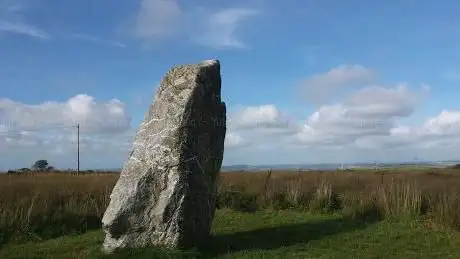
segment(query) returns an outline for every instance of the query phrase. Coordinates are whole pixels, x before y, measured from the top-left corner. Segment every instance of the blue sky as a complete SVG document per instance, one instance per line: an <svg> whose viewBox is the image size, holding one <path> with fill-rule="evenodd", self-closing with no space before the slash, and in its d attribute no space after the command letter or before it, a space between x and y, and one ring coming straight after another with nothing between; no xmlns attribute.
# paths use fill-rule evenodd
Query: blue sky
<svg viewBox="0 0 460 259"><path fill-rule="evenodd" d="M415 155L425 159L455 159L456 144L460 144L460 109L457 98L460 75L460 22L458 1L363 1L277 1L259 0L237 1L210 1L152 0L118 1L0 0L0 133L0 146L0 168L25 167L43 156L59 167L74 167L74 130L33 133L21 132L26 129L68 124L77 120L82 122L85 141L82 164L87 167L119 167L125 160L132 138L163 75L174 64L193 63L217 57L222 63L223 97L230 113L224 164L304 163L403 160L411 160ZM120 109L114 114L111 109Z"/></svg>

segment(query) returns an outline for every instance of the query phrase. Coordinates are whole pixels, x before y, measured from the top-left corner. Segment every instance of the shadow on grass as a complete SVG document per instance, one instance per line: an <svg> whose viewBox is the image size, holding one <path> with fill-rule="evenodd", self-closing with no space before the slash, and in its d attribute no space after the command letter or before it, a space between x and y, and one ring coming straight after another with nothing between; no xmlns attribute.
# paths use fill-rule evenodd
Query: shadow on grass
<svg viewBox="0 0 460 259"><path fill-rule="evenodd" d="M157 248L149 247L151 248L126 249L120 250L113 254L103 254L101 251L96 254L92 254L90 258L99 259L129 259L133 258L140 259L151 259L155 258L162 259L179 259L177 258L186 259L193 259L202 258L199 252L195 251L188 251L172 250Z"/></svg>
<svg viewBox="0 0 460 259"><path fill-rule="evenodd" d="M116 254L108 255L99 254L98 256L94 255L92 258L106 259L145 258L160 258L164 259L173 258L215 258L222 255L230 254L242 251L261 250L272 250L283 247L286 247L298 244L306 244L310 241L317 240L333 235L363 229L377 222L379 220L359 220L348 217L343 217L336 219L326 219L299 224L283 225L277 227L265 228L222 235L212 236L207 244L199 249L185 251L181 250L171 250L151 247L139 249L124 249L117 252Z"/></svg>
<svg viewBox="0 0 460 259"><path fill-rule="evenodd" d="M318 240L328 236L353 231L359 229L363 229L379 220L358 220L347 217L343 217L338 219L328 219L300 224L282 225L278 227L265 228L248 231L240 232L224 235L219 235L211 237L210 241L206 246L202 248L202 255L206 258L212 258L220 255L233 253L241 251L260 250L273 250L278 248L290 246L302 243L304 244L314 240Z"/></svg>
<svg viewBox="0 0 460 259"><path fill-rule="evenodd" d="M185 251L164 249L151 247L142 249L124 249L113 255L102 255L93 258L164 258L215 258L222 255L236 253L241 251L262 250L273 250L298 244L306 244L313 240L317 240L334 235L367 228L371 225L376 223L382 219L377 212L370 208L352 216L343 216L338 218L318 220L299 224L282 225L275 227L264 228L214 236L210 237L208 243L199 249Z"/></svg>

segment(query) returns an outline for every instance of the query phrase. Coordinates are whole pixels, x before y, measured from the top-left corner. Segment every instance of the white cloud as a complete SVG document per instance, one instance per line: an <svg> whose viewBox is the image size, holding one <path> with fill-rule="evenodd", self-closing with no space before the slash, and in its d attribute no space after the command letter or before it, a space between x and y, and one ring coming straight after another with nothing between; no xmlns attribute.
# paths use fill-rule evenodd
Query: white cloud
<svg viewBox="0 0 460 259"><path fill-rule="evenodd" d="M446 135L450 136L454 135L460 135L460 111L452 111L444 110L436 117L427 119L425 123L421 126L421 130L422 134L433 135Z"/></svg>
<svg viewBox="0 0 460 259"><path fill-rule="evenodd" d="M135 132L131 127L131 120L123 103L116 99L98 103L92 96L81 94L73 97L64 102L51 101L36 105L25 104L8 99L0 99L0 152L1 156L0 167L20 167L27 166L37 159L46 158L54 165L60 167L68 167L74 164L74 159L76 155L77 133L75 126L78 121L80 125L80 145L83 164L89 167L105 166L116 161L114 166L118 167L117 163L122 163L130 148Z"/></svg>
<svg viewBox="0 0 460 259"><path fill-rule="evenodd" d="M460 143L460 110L442 111L439 115L427 119L421 124L409 126L400 124L400 119L410 117L415 108L419 105L426 95L426 91L424 87L418 89L410 90L408 86L400 85L390 87L374 87L366 88L350 96L342 102L334 105L326 105L311 114L307 121L297 131L273 132L266 134L267 125L254 123L250 127L242 128L232 127L230 132L239 135L233 139L237 143L239 139L249 140L251 144L236 152L231 150L226 153L226 162L239 164L246 163L258 164L289 163L347 162L394 161L411 161L415 157L421 157L422 160L455 159L456 150ZM385 94L373 101L377 103L368 102L365 93L371 95L377 93L385 93L392 95L395 99L385 98ZM356 102L357 95L364 98L361 104ZM268 122L277 121L269 118L275 117L266 116ZM229 145L232 135L227 142Z"/></svg>
<svg viewBox="0 0 460 259"><path fill-rule="evenodd" d="M202 45L211 47L222 48L244 48L248 46L238 38L237 39L236 31L243 22L258 14L257 10L244 8L231 8L225 9L212 14L203 25L204 28L200 28L201 33L197 32L191 36L194 41Z"/></svg>
<svg viewBox="0 0 460 259"><path fill-rule="evenodd" d="M400 125L392 128L388 135L385 136L363 139L363 143L369 148L385 148L386 150L395 149L409 149L411 148L419 150L424 149L436 152L440 149L444 149L448 147L457 147L460 143L460 111L447 111L445 110L436 116L428 119L421 125L409 127L409 126Z"/></svg>
<svg viewBox="0 0 460 259"><path fill-rule="evenodd" d="M139 12L136 19L135 30L136 36L143 40L152 41L156 41L173 36L176 32L178 26L183 15L182 11L177 1L173 0L142 0L140 6Z"/></svg>
<svg viewBox="0 0 460 259"><path fill-rule="evenodd" d="M360 65L351 65L345 64L331 69L325 73L314 75L308 78L300 84L300 89L305 99L315 104L322 104L330 99L346 87L355 86L362 86L371 83L375 80L376 76L372 70Z"/></svg>
<svg viewBox="0 0 460 259"><path fill-rule="evenodd" d="M211 10L207 8L183 9L177 0L142 0L139 11L135 20L134 31L136 37L143 41L150 43L155 43L173 38L190 39L191 41L204 46L215 48L242 48L247 46L242 40L237 37L237 31L247 19L258 14L257 10L249 8L228 8L217 10Z"/></svg>
<svg viewBox="0 0 460 259"><path fill-rule="evenodd" d="M226 134L225 143L225 148L229 148L230 149L248 146L250 145L250 143L244 139L239 134L231 132L229 132Z"/></svg>
<svg viewBox="0 0 460 259"><path fill-rule="evenodd" d="M268 146L273 147L278 145L291 135L298 131L298 127L288 114L281 113L275 105L268 104L266 105L245 107L229 114L227 123L228 129L226 147L230 148L237 147L254 148L257 150Z"/></svg>
<svg viewBox="0 0 460 259"><path fill-rule="evenodd" d="M73 97L64 102L49 101L36 105L27 104L4 98L0 100L0 168L11 168L28 166L35 160L43 158L49 160L52 165L60 168L75 167L77 135L75 123L79 122L81 127L79 139L82 167L120 167L131 149L136 130L130 127L130 118L123 103L116 99L102 102L98 101L92 96L81 94ZM245 138L241 134L229 131L226 135L225 144L226 149L233 150L251 146L252 142ZM63 126L73 126L68 128Z"/></svg>
<svg viewBox="0 0 460 259"><path fill-rule="evenodd" d="M285 128L288 126L289 122L286 116L281 113L276 106L272 105L264 105L260 106L255 106L247 107L238 112L232 115L229 124L233 127L237 129L247 129L264 127L267 128Z"/></svg>
<svg viewBox="0 0 460 259"><path fill-rule="evenodd" d="M50 130L52 129L30 132L23 132L19 134L0 134L0 158L0 169L11 168L26 167L34 161L40 159L47 159L51 165L60 168L76 168L77 144L76 130ZM101 133L80 133L80 159L82 168L113 168L120 167L126 158L129 152L134 134L134 130L128 130L124 132L107 134Z"/></svg>
<svg viewBox="0 0 460 259"><path fill-rule="evenodd" d="M362 89L350 96L341 104L323 106L311 115L305 124L303 130L297 134L296 139L301 143L317 146L321 145L350 144L360 140L359 139L371 136L381 136L390 135L391 130L395 127L395 121L397 118L410 116L425 94L425 87L419 92L411 91L407 85L399 85L395 87L389 87L374 86Z"/></svg>
<svg viewBox="0 0 460 259"><path fill-rule="evenodd" d="M405 125L402 120L411 117L430 91L428 86L414 87L404 84L391 86L375 85L364 87L344 97L341 101L334 104L324 105L312 112L306 121L293 118L279 107L272 104L245 107L229 114L225 142L225 160L229 163L295 163L365 161L377 160L381 161L406 160L416 156L429 159L451 158L448 154L455 154L457 148L460 144L460 110L445 110L417 125ZM0 134L0 167L22 167L44 157L57 167L71 167L75 165L76 145L76 129L50 129L61 125L74 125L78 120L82 128L80 140L83 167L120 167L126 159L136 131L129 127L130 119L124 104L116 99L101 102L90 96L82 94L73 97L63 102L46 102L36 105L26 104L7 99L0 99L0 132L11 131L7 134ZM21 131L21 129L50 127L40 131Z"/></svg>
<svg viewBox="0 0 460 259"><path fill-rule="evenodd" d="M131 119L127 113L124 104L117 99L113 99L103 103L97 103L93 97L82 94L73 97L62 103L50 101L37 105L31 105L25 104L8 99L0 99L0 124L6 125L10 131L14 131L22 129L46 128L48 127L76 125L77 122L80 123L82 132L116 132L123 131L130 128L130 123Z"/></svg>
<svg viewBox="0 0 460 259"><path fill-rule="evenodd" d="M414 94L406 84L401 84L397 86L390 88L378 86L373 86L362 89L353 95L346 101L346 105L351 107L355 112L359 113L363 116L372 117L385 116L383 117L394 116L409 116L413 111L416 105L429 91L429 86L425 85L422 85L420 94Z"/></svg>
<svg viewBox="0 0 460 259"><path fill-rule="evenodd" d="M243 108L229 116L229 124L230 132L237 134L242 139L250 140L251 145L245 147L245 152L265 152L269 149L284 150L285 154L291 154L295 152L319 152L324 149L336 153L342 150L363 154L363 149L370 149L375 151L380 148L390 149L400 147L408 147L414 143L422 142L421 138L416 138L413 127L397 125L398 119L410 117L416 108L424 99L427 95L429 87L423 85L417 89L411 89L406 83L393 86L373 86L365 87L349 95L339 103L331 105L323 105L310 115L306 121L302 123L281 112L279 108L273 105L252 106ZM425 146L429 143L440 143L431 139L424 139ZM449 114L448 118L455 118L454 114ZM308 147L309 151L298 151Z"/></svg>

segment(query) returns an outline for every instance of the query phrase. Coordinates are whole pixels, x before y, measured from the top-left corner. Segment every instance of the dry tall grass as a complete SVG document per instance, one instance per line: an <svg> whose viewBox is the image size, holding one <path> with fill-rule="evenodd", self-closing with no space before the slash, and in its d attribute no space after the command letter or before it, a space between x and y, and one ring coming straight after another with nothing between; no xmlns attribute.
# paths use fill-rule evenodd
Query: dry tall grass
<svg viewBox="0 0 460 259"><path fill-rule="evenodd" d="M383 173L372 170L368 171L304 172L242 172L222 173L219 185L218 207L226 207L244 211L253 211L261 208L282 209L299 209L307 211L328 213L335 212L349 213L358 217L370 217L374 218L420 216L429 217L435 222L460 230L460 171L435 169L427 171L387 171ZM108 203L111 190L119 176L114 173L73 175L56 172L26 175L10 175L0 174L0 239L15 233L32 233L38 237L47 237L61 235L100 227L101 218Z"/></svg>
<svg viewBox="0 0 460 259"><path fill-rule="evenodd" d="M34 233L38 236L57 236L74 232L83 232L89 229L99 227L103 213L108 204L111 190L117 179L116 175L111 174L89 175L82 175L78 176L61 173L39 173L30 175L0 175L0 240L2 234L6 236L12 233Z"/></svg>

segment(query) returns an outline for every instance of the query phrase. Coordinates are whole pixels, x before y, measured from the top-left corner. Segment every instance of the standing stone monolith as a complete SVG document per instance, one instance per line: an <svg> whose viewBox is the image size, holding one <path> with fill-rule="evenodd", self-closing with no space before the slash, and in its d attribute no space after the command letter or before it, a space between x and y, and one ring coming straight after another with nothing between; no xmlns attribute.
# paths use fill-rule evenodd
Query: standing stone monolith
<svg viewBox="0 0 460 259"><path fill-rule="evenodd" d="M153 102L145 116L134 140L132 150L110 195L110 202L102 220L103 228L106 234L102 249L109 254L119 248L157 246L173 248L187 248L200 245L209 236L216 205L217 183L224 153L224 142L226 131L226 110L225 103L221 101L221 88L220 65L219 60L209 60L197 64L173 66L162 80Z"/></svg>

